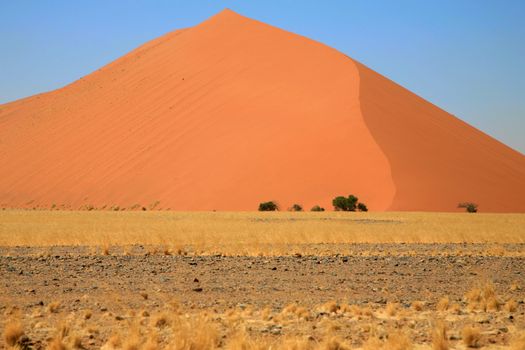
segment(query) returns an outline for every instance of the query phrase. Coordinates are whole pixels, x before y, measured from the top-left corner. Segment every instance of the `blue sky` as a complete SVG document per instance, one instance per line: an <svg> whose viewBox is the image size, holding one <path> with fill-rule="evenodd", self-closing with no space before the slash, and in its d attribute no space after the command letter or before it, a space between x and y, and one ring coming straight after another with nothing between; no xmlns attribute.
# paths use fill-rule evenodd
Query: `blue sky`
<svg viewBox="0 0 525 350"><path fill-rule="evenodd" d="M0 103L61 87L103 66L141 44L171 30L194 25L227 7L244 15L314 39L336 48L519 151L525 154L525 0L397 0L297 1L291 0L239 1L69 0L0 0Z"/></svg>

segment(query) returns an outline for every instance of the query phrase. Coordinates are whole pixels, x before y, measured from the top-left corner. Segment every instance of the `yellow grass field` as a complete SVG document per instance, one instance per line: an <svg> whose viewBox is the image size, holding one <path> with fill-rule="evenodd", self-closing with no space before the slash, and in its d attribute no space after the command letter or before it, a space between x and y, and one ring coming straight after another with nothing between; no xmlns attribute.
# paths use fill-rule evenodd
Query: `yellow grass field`
<svg viewBox="0 0 525 350"><path fill-rule="evenodd" d="M102 211L3 210L0 214L0 272L3 278L0 288L0 348L17 349L181 349L194 350L217 349L284 349L438 350L482 348L490 350L523 350L525 342L522 261L525 257L525 214L444 213L242 212Z"/></svg>
<svg viewBox="0 0 525 350"><path fill-rule="evenodd" d="M122 211L40 211L6 210L0 212L0 246L10 247L17 246L47 247L61 245L81 245L106 247L133 245L137 244L162 246L168 249L187 249L200 254L268 255L295 253L295 249L306 249L307 244L332 244L327 253L344 253L343 249L349 250L349 243L488 243L496 244L525 242L525 214L418 213L412 212L381 213L313 212L206 212Z"/></svg>

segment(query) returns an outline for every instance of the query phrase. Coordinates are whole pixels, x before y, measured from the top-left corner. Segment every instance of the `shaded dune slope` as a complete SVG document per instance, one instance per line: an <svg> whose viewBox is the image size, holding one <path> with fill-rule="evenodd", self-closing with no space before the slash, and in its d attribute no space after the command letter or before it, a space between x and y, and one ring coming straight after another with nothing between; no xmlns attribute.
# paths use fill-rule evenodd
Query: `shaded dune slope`
<svg viewBox="0 0 525 350"><path fill-rule="evenodd" d="M285 208L298 201L308 208L317 203L328 208L334 195L356 193L374 210L454 210L459 201L472 200L488 211L525 211L525 157L462 122L333 49L311 40L238 15L226 10L197 26L169 33L142 46L103 68L63 88L0 106L0 205L11 207L49 207L54 204L77 208L85 205L130 207L137 204L144 206L159 202L158 207L179 210L254 210L261 201L275 199Z"/></svg>
<svg viewBox="0 0 525 350"><path fill-rule="evenodd" d="M517 152L364 66L357 63L361 79L361 107L365 121L371 133L389 160L396 191L390 210L423 210L440 211L453 210L452 206L460 202L471 201L479 204L482 211L499 212L525 212L525 157Z"/></svg>

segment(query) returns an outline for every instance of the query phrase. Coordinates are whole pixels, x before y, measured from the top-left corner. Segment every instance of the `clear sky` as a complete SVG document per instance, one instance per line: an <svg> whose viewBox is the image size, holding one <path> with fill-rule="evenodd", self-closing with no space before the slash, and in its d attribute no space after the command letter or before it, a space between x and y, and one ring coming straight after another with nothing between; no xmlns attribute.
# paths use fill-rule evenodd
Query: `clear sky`
<svg viewBox="0 0 525 350"><path fill-rule="evenodd" d="M336 48L519 151L525 154L525 0L328 0L324 1L266 0L241 1L111 0L0 0L0 103L61 87L97 69L147 41L172 30L197 24L226 7L247 16L314 39Z"/></svg>

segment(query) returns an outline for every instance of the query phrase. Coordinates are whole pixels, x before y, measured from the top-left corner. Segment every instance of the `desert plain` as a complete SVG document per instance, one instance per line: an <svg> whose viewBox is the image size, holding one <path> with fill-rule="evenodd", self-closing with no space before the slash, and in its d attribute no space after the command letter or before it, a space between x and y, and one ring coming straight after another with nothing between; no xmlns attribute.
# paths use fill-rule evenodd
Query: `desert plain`
<svg viewBox="0 0 525 350"><path fill-rule="evenodd" d="M0 212L0 300L2 347L30 349L396 349L524 349L525 214L286 212L53 211L45 210L5 210Z"/></svg>
<svg viewBox="0 0 525 350"><path fill-rule="evenodd" d="M0 105L0 349L204 350L209 349L413 350L484 349L525 350L525 156L343 53L310 39L225 10L197 25L170 32L148 42L107 65L59 89ZM334 197L354 193L371 212L331 212ZM321 205L327 212L254 212L260 202L274 199L284 210L298 202L306 209ZM459 212L458 203L478 204L480 213Z"/></svg>

